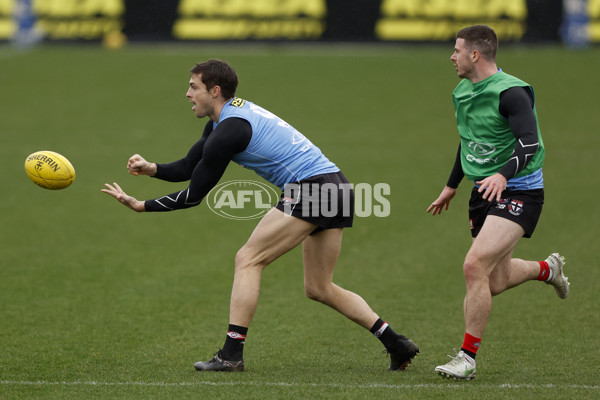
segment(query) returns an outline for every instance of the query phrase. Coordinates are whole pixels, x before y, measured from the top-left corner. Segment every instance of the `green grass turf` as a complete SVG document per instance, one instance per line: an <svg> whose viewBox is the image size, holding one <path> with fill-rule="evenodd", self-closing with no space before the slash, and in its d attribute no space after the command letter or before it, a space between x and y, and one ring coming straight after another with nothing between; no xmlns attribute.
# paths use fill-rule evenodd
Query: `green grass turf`
<svg viewBox="0 0 600 400"><path fill-rule="evenodd" d="M500 49L499 66L534 85L546 150L546 205L535 236L519 244L515 256L538 260L557 250L565 255L573 293L565 302L558 299L551 288L533 281L497 297L478 359L478 379L468 382L443 381L432 370L461 344L464 328L461 309L464 292L461 263L470 241L465 209L471 183L464 181L449 211L434 219L424 211L446 183L458 142L450 93L458 81L449 59L453 46L419 47L195 46L130 47L115 52L91 47L48 47L27 51L0 47L0 158L4 175L0 228L0 399L54 398L263 398L597 398L600 394L599 306L598 231L599 225L597 152L600 147L598 103L600 56L598 49L574 52L559 48L509 47ZM211 57L228 59L240 74L239 96L252 100L287 120L314 141L356 183L390 183L392 209L389 218L356 218L355 228L347 230L334 281L360 294L396 330L416 340L422 352L406 372L386 372L388 360L376 338L333 311L304 297L300 253L296 249L272 264L263 275L261 299L246 343L246 372L239 374L199 374L191 367L194 361L208 358L224 342L234 256L257 222L228 220L212 214L205 203L190 210L159 214L135 214L99 191L105 182L118 181L127 192L143 200L170 193L183 186L127 175L126 159L137 151L152 161L165 162L181 157L202 132L204 121L197 121L185 96L191 65ZM64 191L46 191L29 182L22 168L26 155L45 148L66 155L78 171L75 183ZM257 179L252 173L232 164L223 179Z"/></svg>

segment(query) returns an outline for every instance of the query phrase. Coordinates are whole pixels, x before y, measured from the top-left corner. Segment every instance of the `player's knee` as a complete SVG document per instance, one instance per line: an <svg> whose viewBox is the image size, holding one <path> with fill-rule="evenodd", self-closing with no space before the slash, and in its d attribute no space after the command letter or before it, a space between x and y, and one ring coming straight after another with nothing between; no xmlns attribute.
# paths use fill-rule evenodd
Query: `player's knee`
<svg viewBox="0 0 600 400"><path fill-rule="evenodd" d="M236 269L241 268L243 264L244 265L246 260L247 260L246 254L244 248L242 248L238 250L235 256L235 265Z"/></svg>
<svg viewBox="0 0 600 400"><path fill-rule="evenodd" d="M464 262L463 267L463 272L467 286L471 282L478 281L485 277L484 271L483 264L478 258L472 255L468 254Z"/></svg>
<svg viewBox="0 0 600 400"><path fill-rule="evenodd" d="M320 285L305 283L304 290L305 288L305 295L310 299L319 302L323 303L326 302L326 295L327 291L322 287Z"/></svg>
<svg viewBox="0 0 600 400"><path fill-rule="evenodd" d="M259 254L257 254L244 246L236 253L235 260L235 270L238 271L247 268L254 267L258 267L263 268L268 264L262 260Z"/></svg>

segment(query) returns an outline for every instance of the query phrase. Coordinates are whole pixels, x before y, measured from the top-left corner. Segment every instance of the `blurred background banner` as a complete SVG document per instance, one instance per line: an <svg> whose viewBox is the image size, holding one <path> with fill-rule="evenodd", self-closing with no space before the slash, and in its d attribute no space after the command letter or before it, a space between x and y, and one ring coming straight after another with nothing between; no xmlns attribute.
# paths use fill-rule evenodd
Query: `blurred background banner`
<svg viewBox="0 0 600 400"><path fill-rule="evenodd" d="M498 35L506 40L521 40L526 30L527 2L523 0L471 0L431 1L383 0L379 17L376 27L376 36L382 40L450 40L454 38L457 31L466 26L481 23L493 26Z"/></svg>
<svg viewBox="0 0 600 400"><path fill-rule="evenodd" d="M173 29L173 36L178 39L207 40L244 40L248 39L287 40L318 40L323 34L327 9L326 0L289 0L285 1L269 0L256 0L252 1L238 0L180 0L177 16Z"/></svg>
<svg viewBox="0 0 600 400"><path fill-rule="evenodd" d="M101 40L117 46L126 40L135 41L274 41L423 42L448 41L453 39L456 31L465 26L481 23L493 26L502 41L527 42L563 42L576 48L600 41L600 0L251 0L0 0L0 40L26 45L37 41L70 40Z"/></svg>
<svg viewBox="0 0 600 400"><path fill-rule="evenodd" d="M0 0L0 39L13 39L17 41L28 35L37 36L46 40L62 40L66 39L85 40L101 39L110 32L119 31L123 28L123 18L125 9L123 0Z"/></svg>

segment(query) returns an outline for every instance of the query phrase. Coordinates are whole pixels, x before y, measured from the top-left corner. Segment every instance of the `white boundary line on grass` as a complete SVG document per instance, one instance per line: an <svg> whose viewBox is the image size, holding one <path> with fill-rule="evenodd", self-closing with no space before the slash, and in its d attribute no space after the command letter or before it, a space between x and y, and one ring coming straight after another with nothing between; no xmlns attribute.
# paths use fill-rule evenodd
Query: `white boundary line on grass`
<svg viewBox="0 0 600 400"><path fill-rule="evenodd" d="M453 388L462 389L467 387L458 383L454 384L449 383L433 384L402 384L398 385L388 384L361 384L353 385L329 383L310 383L276 382L257 382L253 381L241 382L217 382L205 381L172 383L174 382L108 382L86 381L73 381L69 382L65 381L58 382L46 381L22 381L0 380L0 385L15 386L111 386L117 387L119 386L164 387L209 386L253 386L298 387L342 387L352 389L372 389L376 388L393 389L420 389ZM496 385L477 385L478 388L501 389L573 389L596 390L600 390L600 385L577 385L543 384L513 384L507 383Z"/></svg>

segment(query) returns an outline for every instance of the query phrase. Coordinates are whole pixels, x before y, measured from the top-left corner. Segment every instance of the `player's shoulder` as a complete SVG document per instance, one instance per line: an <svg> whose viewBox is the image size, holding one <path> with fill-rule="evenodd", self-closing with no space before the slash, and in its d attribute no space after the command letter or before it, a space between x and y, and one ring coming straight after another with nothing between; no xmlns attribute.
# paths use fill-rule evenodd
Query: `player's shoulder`
<svg viewBox="0 0 600 400"><path fill-rule="evenodd" d="M521 79L515 76L505 72L501 70L499 70L499 71L495 76L499 79L495 80L502 85L510 87L521 86L530 86L529 83L528 83Z"/></svg>
<svg viewBox="0 0 600 400"><path fill-rule="evenodd" d="M238 97L234 97L231 101L230 103L231 107L238 108L242 108L248 105L249 102L246 100Z"/></svg>
<svg viewBox="0 0 600 400"><path fill-rule="evenodd" d="M249 114L251 102L244 99L238 97L234 97L226 103L221 112L220 121L221 122L227 118L234 117L238 117L247 119L250 114Z"/></svg>

